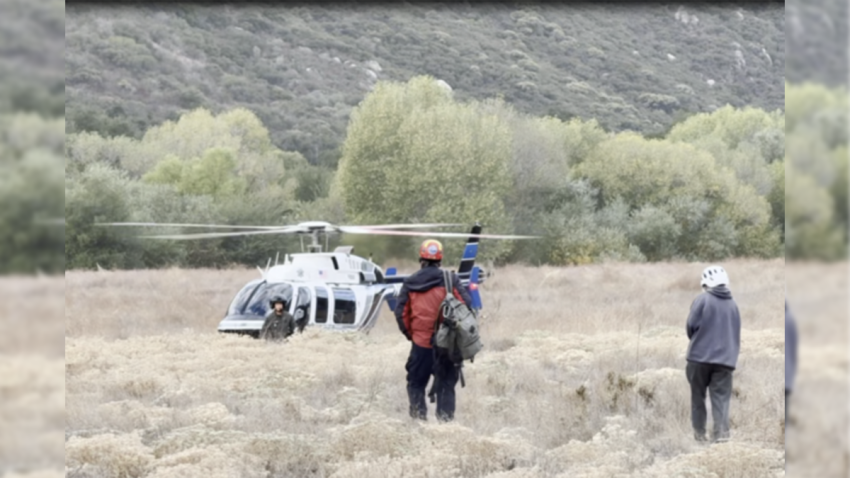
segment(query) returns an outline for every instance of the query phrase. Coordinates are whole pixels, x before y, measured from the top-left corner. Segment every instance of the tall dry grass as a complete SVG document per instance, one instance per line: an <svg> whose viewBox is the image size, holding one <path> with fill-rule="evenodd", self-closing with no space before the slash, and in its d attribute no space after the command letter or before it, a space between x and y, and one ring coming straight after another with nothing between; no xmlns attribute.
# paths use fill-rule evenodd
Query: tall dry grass
<svg viewBox="0 0 850 478"><path fill-rule="evenodd" d="M215 328L235 291L257 273L244 270L68 273L66 300L66 476L222 477L226 476L441 477L743 477L784 476L784 331L781 327L784 261L737 261L726 264L744 320L743 345L732 407L733 441L704 448L693 443L689 420L689 390L684 374L684 324L692 298L697 294L701 264L605 265L558 269L513 266L498 270L483 288L486 312L481 322L487 351L465 369L467 388L459 389L457 421L441 426L432 421L425 425L408 419L404 365L409 348L387 310L371 334L346 334L310 329L281 345L215 333Z"/></svg>
<svg viewBox="0 0 850 478"><path fill-rule="evenodd" d="M848 388L848 302L848 264L790 264L787 268L788 300L797 321L799 337L799 367L794 392L791 399L787 444L788 456L788 475L796 477L850 477L850 457L848 440L850 395Z"/></svg>
<svg viewBox="0 0 850 478"><path fill-rule="evenodd" d="M65 395L63 324L64 277L43 278L1 277L0 282L0 476L42 478L61 476L64 457L63 431Z"/></svg>

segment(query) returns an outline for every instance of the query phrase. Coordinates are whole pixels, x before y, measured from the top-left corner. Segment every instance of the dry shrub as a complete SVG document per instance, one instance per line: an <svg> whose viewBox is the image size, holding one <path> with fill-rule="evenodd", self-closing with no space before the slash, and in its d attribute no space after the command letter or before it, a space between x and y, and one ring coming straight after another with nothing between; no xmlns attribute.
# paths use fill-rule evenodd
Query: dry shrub
<svg viewBox="0 0 850 478"><path fill-rule="evenodd" d="M202 448L192 448L163 458L157 461L155 469L147 476L151 478L229 478L233 477L248 478L266 478L269 474L264 468L264 464L261 458L244 452L241 445L223 445L221 446L206 446Z"/></svg>
<svg viewBox="0 0 850 478"><path fill-rule="evenodd" d="M73 469L75 473L97 474L121 478L131 478L145 476L147 472L147 467L154 459L151 449L143 444L140 433L134 432L120 435L108 434L99 435L89 438L71 437L66 444L66 466Z"/></svg>
<svg viewBox="0 0 850 478"><path fill-rule="evenodd" d="M37 355L10 356L0 355L0 438L0 463L8 470L20 469L25 470L49 469L62 463L64 457L63 434L62 429L65 422L65 394L61 360Z"/></svg>
<svg viewBox="0 0 850 478"><path fill-rule="evenodd" d="M606 417L606 423L603 429L588 442L572 441L565 445L550 451L547 455L552 470L560 470L569 471L572 476L604 476L613 476L619 474L629 474L641 468L652 461L652 455L646 447L639 441L637 431L627 429L628 421L622 416Z"/></svg>
<svg viewBox="0 0 850 478"><path fill-rule="evenodd" d="M61 471L65 455L63 429L65 425L65 393L63 325L65 290L65 279L61 277L0 277L0 385L0 472L10 476L27 476L35 478L57 476Z"/></svg>
<svg viewBox="0 0 850 478"><path fill-rule="evenodd" d="M56 359L64 357L64 333L63 320L65 309L66 290L64 277L37 277L0 277L0 322L3 332L0 336L0 352L9 355L36 355Z"/></svg>
<svg viewBox="0 0 850 478"><path fill-rule="evenodd" d="M64 476L63 471L59 470L39 470L37 471L32 471L17 473L19 472L12 472L4 474L4 478L60 478Z"/></svg>
<svg viewBox="0 0 850 478"><path fill-rule="evenodd" d="M410 346L400 335L388 310L368 336L310 329L279 345L214 332L232 294L256 274L249 271L197 271L69 273L66 352L66 420L70 463L91 476L112 476L122 462L139 465L125 468L142 476L176 476L493 477L734 476L727 454L743 452L749 476L772 476L776 454L782 452L781 428L784 336L779 326L784 265L781 261L736 261L725 265L734 278L733 291L745 316L741 364L734 377L737 394L732 403L733 443L702 450L692 440L688 386L684 374L684 321L698 287L686 287L690 277L699 277L700 264L602 265L561 269L512 266L501 270L482 288L486 307L481 329L489 348L464 369L467 387L458 389L457 421L447 425L433 423L422 423L409 420L404 366Z"/></svg>
<svg viewBox="0 0 850 478"><path fill-rule="evenodd" d="M367 460L373 457L388 456L392 458L398 458L413 454L424 446L424 439L411 432L411 428L400 419L391 419L375 413L370 413L356 417L348 426L328 430L332 438L331 449L331 455L344 460L363 459Z"/></svg>
<svg viewBox="0 0 850 478"><path fill-rule="evenodd" d="M694 453L682 455L664 463L649 468L646 472L646 477L688 477L747 478L759 476L773 476L784 471L784 453L780 450L773 450L749 444L737 442L730 442L707 447Z"/></svg>

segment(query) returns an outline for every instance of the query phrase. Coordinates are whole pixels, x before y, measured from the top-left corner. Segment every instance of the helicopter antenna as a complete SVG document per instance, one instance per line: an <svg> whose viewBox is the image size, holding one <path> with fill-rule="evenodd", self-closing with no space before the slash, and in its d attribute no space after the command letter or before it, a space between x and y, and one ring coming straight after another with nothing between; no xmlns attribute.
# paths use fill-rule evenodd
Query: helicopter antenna
<svg viewBox="0 0 850 478"><path fill-rule="evenodd" d="M275 266L279 265L280 254L279 250L276 255L275 262Z"/></svg>
<svg viewBox="0 0 850 478"><path fill-rule="evenodd" d="M271 258L269 258L267 262L267 265L265 271L267 274L271 265ZM264 275L265 277L265 274Z"/></svg>
<svg viewBox="0 0 850 478"><path fill-rule="evenodd" d="M265 279L266 275L264 271L258 266L257 265L257 269L260 273L262 278Z"/></svg>

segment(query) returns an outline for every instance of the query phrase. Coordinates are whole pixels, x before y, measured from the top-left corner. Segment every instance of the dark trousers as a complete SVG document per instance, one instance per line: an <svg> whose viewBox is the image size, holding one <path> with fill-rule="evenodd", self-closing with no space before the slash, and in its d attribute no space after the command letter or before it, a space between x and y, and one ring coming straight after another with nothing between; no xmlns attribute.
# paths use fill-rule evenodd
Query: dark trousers
<svg viewBox="0 0 850 478"><path fill-rule="evenodd" d="M707 415L705 402L707 389L710 395L713 423L712 441L724 440L729 438L729 409L732 392L732 383L733 369L719 365L688 362L686 373L691 389L692 415L692 424L696 439L700 441L705 440Z"/></svg>
<svg viewBox="0 0 850 478"><path fill-rule="evenodd" d="M444 356L436 357L433 349L429 349L413 344L409 358L406 365L407 375L407 387L410 404L410 417L427 420L426 389L433 374L435 381L433 390L436 396L437 408L437 418L442 421L453 421L456 403L455 387L459 379L459 366L454 363Z"/></svg>

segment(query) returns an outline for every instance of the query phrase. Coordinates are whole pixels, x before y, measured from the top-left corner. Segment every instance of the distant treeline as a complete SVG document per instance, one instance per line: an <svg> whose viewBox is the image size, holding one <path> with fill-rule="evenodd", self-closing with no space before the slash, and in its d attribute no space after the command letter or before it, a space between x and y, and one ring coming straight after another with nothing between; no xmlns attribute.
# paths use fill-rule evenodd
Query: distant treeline
<svg viewBox="0 0 850 478"><path fill-rule="evenodd" d="M847 219L847 160L846 93L810 85L786 87L790 125L781 111L726 107L684 119L663 138L648 139L632 132L609 134L595 122L524 115L501 100L462 102L434 78L422 76L405 83L381 82L352 113L338 170L311 165L300 153L283 151L272 144L268 130L253 113L242 108L216 115L201 108L148 130L140 140L83 133L68 135L65 146L66 261L69 268L109 267L218 266L234 263L259 264L278 251L298 250L296 239L264 236L172 242L138 239L139 231L94 226L95 222L140 221L265 225L307 220L371 224L421 221L483 223L488 232L538 234L544 238L533 242L487 243L482 259L557 264L580 264L609 259L629 261L714 260L737 257L806 257L843 258ZM357 248L382 260L389 255L412 254L414 242L356 238ZM786 212L786 157L796 173L788 183L791 208ZM460 245L448 240L449 250L458 257Z"/></svg>
<svg viewBox="0 0 850 478"><path fill-rule="evenodd" d="M5 0L0 7L0 273L62 272L65 267L63 248L64 236L61 221L64 199L62 188L63 174L62 154L65 136L65 78L63 70L65 35L65 4L63 0L49 0L34 2L23 0Z"/></svg>

